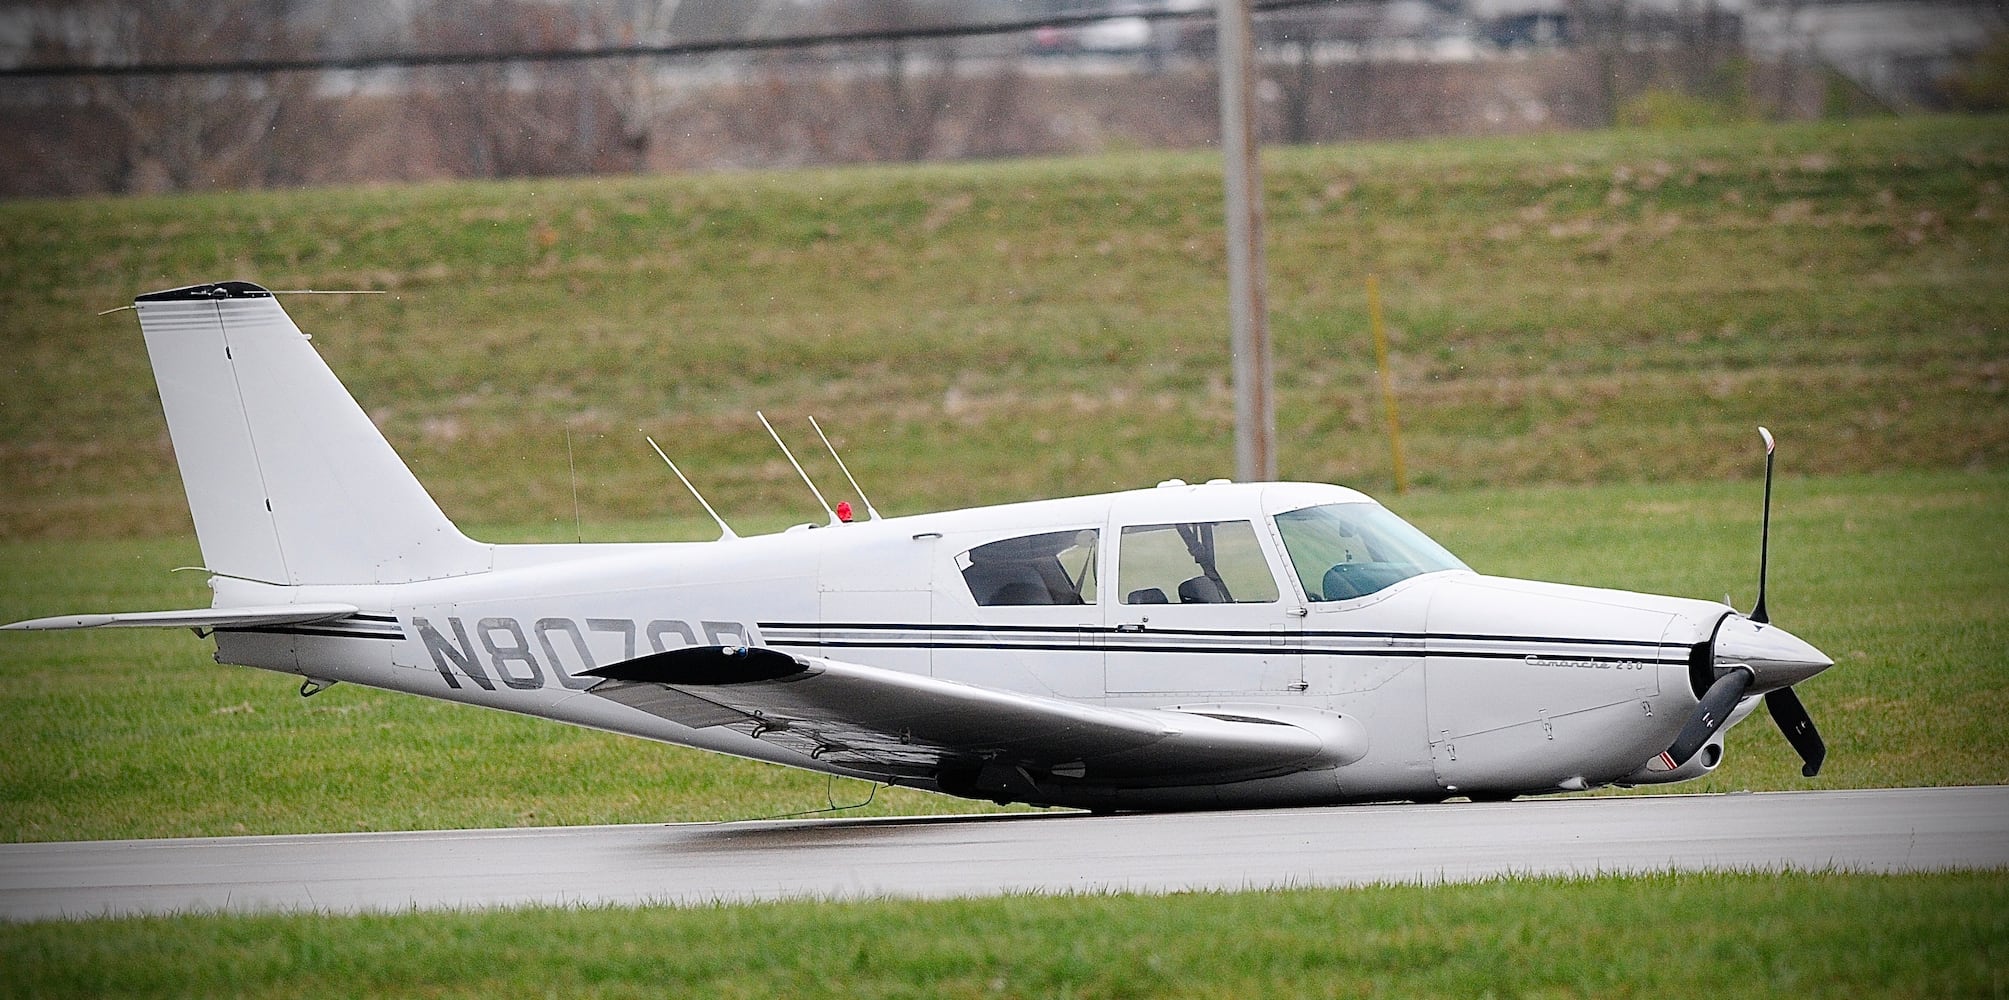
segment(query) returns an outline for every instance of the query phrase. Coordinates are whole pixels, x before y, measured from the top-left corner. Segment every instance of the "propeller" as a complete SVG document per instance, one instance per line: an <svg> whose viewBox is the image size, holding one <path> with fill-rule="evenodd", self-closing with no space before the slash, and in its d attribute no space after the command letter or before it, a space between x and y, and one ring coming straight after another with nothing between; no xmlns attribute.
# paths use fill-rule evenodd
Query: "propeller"
<svg viewBox="0 0 2009 1000"><path fill-rule="evenodd" d="M1761 624L1768 624L1770 619L1766 606L1767 576L1769 544L1769 519L1773 480L1775 452L1775 441L1769 430L1761 425L1758 430L1765 446L1766 458L1761 523L1760 571L1757 596L1753 609L1747 618Z"/></svg>
<svg viewBox="0 0 2009 1000"><path fill-rule="evenodd" d="M1703 677L1714 676L1706 689L1701 691L1698 708L1666 753L1677 767L1683 765L1712 738L1744 695L1755 686L1763 690L1768 712L1803 761L1802 776L1817 776L1826 755L1825 745L1792 685L1832 665L1832 661L1818 650L1784 630L1771 626L1765 599L1769 548L1769 520L1773 480L1775 440L1763 426L1757 428L1766 448L1766 460L1758 596L1751 613L1741 621L1727 615L1707 645L1705 658L1698 658L1695 684L1700 690Z"/></svg>
<svg viewBox="0 0 2009 1000"><path fill-rule="evenodd" d="M1677 765L1684 764L1712 737L1755 679L1755 674L1748 668L1738 667L1720 676L1705 692L1695 714L1685 726L1667 752Z"/></svg>
<svg viewBox="0 0 2009 1000"><path fill-rule="evenodd" d="M1805 707L1791 687L1785 687L1768 693L1764 698L1768 712L1803 760L1802 775L1811 778L1818 774L1826 755L1825 745Z"/></svg>

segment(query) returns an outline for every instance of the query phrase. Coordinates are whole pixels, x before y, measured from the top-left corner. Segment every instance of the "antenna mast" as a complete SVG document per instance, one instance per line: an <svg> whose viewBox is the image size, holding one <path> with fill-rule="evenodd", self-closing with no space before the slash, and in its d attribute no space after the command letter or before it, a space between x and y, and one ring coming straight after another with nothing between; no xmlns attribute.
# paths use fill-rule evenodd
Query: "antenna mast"
<svg viewBox="0 0 2009 1000"><path fill-rule="evenodd" d="M869 520L879 520L880 516L837 451L822 430L813 414L809 419L813 427L837 463L865 507Z"/></svg>
<svg viewBox="0 0 2009 1000"><path fill-rule="evenodd" d="M686 487L714 520L722 532L720 540L731 540L739 537L720 516L676 465L663 451L651 437L645 434L645 439L651 447Z"/></svg>
<svg viewBox="0 0 2009 1000"><path fill-rule="evenodd" d="M842 522L810 478L761 411L756 411L756 415L788 459L828 515L833 526Z"/></svg>
<svg viewBox="0 0 2009 1000"><path fill-rule="evenodd" d="M583 527L581 518L577 487L576 471L570 430L568 426L565 430L565 439L568 463L568 474L570 481L572 502L575 518L575 541L583 544Z"/></svg>

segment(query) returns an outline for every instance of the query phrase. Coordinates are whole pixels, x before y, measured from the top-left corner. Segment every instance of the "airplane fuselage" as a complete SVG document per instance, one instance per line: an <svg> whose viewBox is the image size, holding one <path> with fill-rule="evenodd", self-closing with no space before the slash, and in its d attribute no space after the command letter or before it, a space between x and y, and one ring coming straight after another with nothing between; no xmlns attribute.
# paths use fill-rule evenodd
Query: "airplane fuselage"
<svg viewBox="0 0 2009 1000"><path fill-rule="evenodd" d="M1355 599L1311 600L1273 514L1322 503L1373 504L1345 488L1299 484L1179 486L827 526L704 543L495 546L491 572L411 583L286 588L288 601L354 603L359 614L333 622L216 632L219 661L419 694L856 777L886 777L846 762L813 760L735 727L691 728L586 694L595 668L682 646L757 646L872 665L986 688L1114 706L1189 710L1302 709L1355 720L1366 729L1366 755L1342 768L1239 782L1110 791L1109 805L1353 800L1515 794L1678 777L1644 770L1693 709L1690 653L1731 609L1711 602L1485 577L1459 567L1417 574ZM1236 586L1262 599L1180 604L1092 583L1136 576L1150 526L1200 522L1249 528ZM1094 534L1079 568L1091 590L1079 603L995 603L977 593L968 554L1003 541L1065 532ZM218 578L219 605L276 601L276 587ZM1094 805L1102 789L1065 802Z"/></svg>
<svg viewBox="0 0 2009 1000"><path fill-rule="evenodd" d="M219 661L303 675L303 695L340 681L435 697L804 768L994 800L1120 810L1498 796L1691 779L1721 762L1723 734L1763 699L1814 775L1825 750L1790 686L1831 665L1819 651L1766 621L1762 598L1748 619L1717 603L1485 577L1367 496L1333 485L1220 481L920 515L803 528L707 543L491 546L466 537L446 516L267 289L223 281L142 295L134 301L215 599L210 608L75 614L12 623L6 629L171 627L213 632Z"/></svg>

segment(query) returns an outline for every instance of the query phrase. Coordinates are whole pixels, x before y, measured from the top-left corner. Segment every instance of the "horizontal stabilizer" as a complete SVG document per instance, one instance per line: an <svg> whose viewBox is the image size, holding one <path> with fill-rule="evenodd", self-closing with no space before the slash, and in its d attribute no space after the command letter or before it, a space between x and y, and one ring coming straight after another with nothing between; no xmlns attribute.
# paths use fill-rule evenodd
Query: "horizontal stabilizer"
<svg viewBox="0 0 2009 1000"><path fill-rule="evenodd" d="M8 630L66 630L114 627L239 628L296 624L330 620L358 613L357 605L334 603L303 604L69 615L40 618L0 626Z"/></svg>

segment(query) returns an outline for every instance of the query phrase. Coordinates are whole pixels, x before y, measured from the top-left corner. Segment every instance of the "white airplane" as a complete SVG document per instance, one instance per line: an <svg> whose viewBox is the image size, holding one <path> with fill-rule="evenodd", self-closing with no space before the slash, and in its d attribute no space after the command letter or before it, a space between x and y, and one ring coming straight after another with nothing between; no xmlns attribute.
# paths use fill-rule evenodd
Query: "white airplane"
<svg viewBox="0 0 2009 1000"><path fill-rule="evenodd" d="M1721 764L1725 732L1764 700L1814 776L1826 750L1791 686L1832 665L1816 648L1767 622L1762 597L1749 617L1713 602L1482 576L1366 495L1330 484L1208 482L911 516L842 520L769 535L696 543L491 545L468 539L443 514L268 290L230 281L142 295L135 301L214 596L212 608L45 617L6 628L186 627L215 639L217 661L301 675L303 696L340 681L456 701L838 775L989 800L1110 810L1302 805L1380 800L1477 799L1695 779ZM1772 440L1767 432L1766 534L1768 538Z"/></svg>

